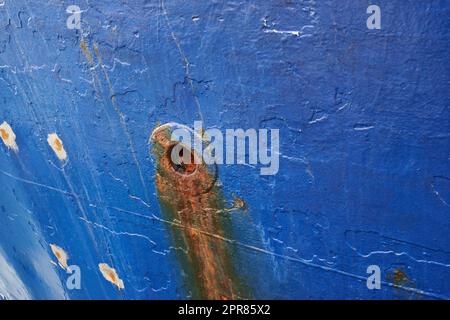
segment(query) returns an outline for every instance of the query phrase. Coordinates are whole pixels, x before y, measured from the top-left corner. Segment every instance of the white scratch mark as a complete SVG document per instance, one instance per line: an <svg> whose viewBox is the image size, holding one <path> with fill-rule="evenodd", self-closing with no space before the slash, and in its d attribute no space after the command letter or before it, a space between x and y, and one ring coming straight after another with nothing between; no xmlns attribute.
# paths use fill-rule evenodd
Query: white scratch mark
<svg viewBox="0 0 450 320"><path fill-rule="evenodd" d="M369 126L355 126L354 129L356 131L365 131L375 128L375 126L371 125L367 125Z"/></svg>
<svg viewBox="0 0 450 320"><path fill-rule="evenodd" d="M327 119L329 117L326 115L324 115L316 119L312 120L307 123L312 124L313 124L321 122Z"/></svg>
<svg viewBox="0 0 450 320"><path fill-rule="evenodd" d="M304 30L308 28L315 28L311 25L305 25L299 30L288 30L270 29L264 28L263 31L264 33L268 33L285 35L289 35L301 38L311 37L313 35L311 34L304 33ZM267 27L266 23L263 27Z"/></svg>
<svg viewBox="0 0 450 320"><path fill-rule="evenodd" d="M156 246L156 243L148 237L144 235L136 233L133 233L121 231L115 231L103 225L90 221L85 218L81 217L79 217L79 219L89 224L104 230L114 235L121 236L126 236L142 238L149 242L152 246Z"/></svg>

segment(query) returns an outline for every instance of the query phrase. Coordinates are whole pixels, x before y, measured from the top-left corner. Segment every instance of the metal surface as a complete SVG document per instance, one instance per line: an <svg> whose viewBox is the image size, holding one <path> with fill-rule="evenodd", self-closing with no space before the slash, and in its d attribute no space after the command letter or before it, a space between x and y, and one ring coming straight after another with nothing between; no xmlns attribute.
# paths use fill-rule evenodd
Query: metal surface
<svg viewBox="0 0 450 320"><path fill-rule="evenodd" d="M379 0L375 1L218 1L140 0L118 1L50 1L0 0L0 123L6 122L0 131L0 295L7 299L174 299L197 298L317 299L450 299L450 133L449 100L450 1ZM197 119L207 128L276 128L280 130L279 173L271 176L260 175L259 165L222 165L204 169L169 166L150 136L161 124L178 123L191 128ZM369 290L366 282L370 265L381 267L381 289ZM381 29L367 29L368 5L381 7ZM81 28L68 28L69 5L80 6ZM69 288L66 282L73 273L72 265L80 268L81 289ZM195 175L177 179L187 171ZM211 183L208 193L200 192Z"/></svg>

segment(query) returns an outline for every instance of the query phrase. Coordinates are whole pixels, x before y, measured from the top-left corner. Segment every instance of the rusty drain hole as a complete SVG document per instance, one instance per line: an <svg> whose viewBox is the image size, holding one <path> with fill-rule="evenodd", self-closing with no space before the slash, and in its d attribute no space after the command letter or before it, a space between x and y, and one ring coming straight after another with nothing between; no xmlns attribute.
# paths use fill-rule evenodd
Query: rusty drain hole
<svg viewBox="0 0 450 320"><path fill-rule="evenodd" d="M194 153L189 150L183 146L180 146L178 155L176 154L171 154L174 152L174 148L180 144L175 144L170 146L167 152L167 156L170 164L173 169L179 174L188 175L193 174L197 170L197 166L195 163L195 158ZM185 157L190 155L190 162L186 163L183 161Z"/></svg>

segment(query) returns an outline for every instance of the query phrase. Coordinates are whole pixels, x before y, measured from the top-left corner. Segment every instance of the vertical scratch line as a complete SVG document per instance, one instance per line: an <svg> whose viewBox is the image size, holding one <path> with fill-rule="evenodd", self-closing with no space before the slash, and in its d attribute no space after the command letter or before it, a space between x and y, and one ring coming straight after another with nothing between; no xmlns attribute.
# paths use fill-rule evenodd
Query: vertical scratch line
<svg viewBox="0 0 450 320"><path fill-rule="evenodd" d="M102 58L100 54L99 49L95 41L93 45L95 54L98 60L99 65L105 77L108 87L112 106L119 118L119 121L123 131L127 138L130 150L135 164L137 168L141 184L143 188L146 200L149 204L149 201L148 191L146 187L145 182L139 160L136 155L136 152L133 141L125 121L125 116L118 106L115 93L109 77L109 75L102 61Z"/></svg>
<svg viewBox="0 0 450 320"><path fill-rule="evenodd" d="M163 0L161 0L160 4L168 27L170 31L172 39L173 39L175 44L182 59L184 64L185 73L185 77L188 82L192 92L194 99L200 118L200 119L204 124L203 114L201 109L201 105L197 96L195 88L191 77L190 70L190 63L182 48L180 43L175 34L172 26L168 18L168 14ZM203 135L203 131L201 134Z"/></svg>

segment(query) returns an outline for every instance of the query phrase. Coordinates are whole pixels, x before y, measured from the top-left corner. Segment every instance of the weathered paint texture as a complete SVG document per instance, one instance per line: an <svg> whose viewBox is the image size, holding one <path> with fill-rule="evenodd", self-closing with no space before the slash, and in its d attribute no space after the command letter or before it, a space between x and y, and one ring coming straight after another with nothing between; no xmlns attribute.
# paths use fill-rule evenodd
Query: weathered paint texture
<svg viewBox="0 0 450 320"><path fill-rule="evenodd" d="M0 299L185 299L196 298L321 299L450 299L450 115L449 104L450 1L385 0L201 1L161 0L108 0L86 1L2 0L0 6L0 206ZM275 176L260 176L260 165L172 166L165 156L168 146L163 135L154 140L148 138L161 124L176 123L192 128L194 121L202 121L205 129L280 129L280 170ZM368 266L377 265L381 273L381 289L367 289ZM381 29L368 29L368 6L377 4L381 11ZM66 285L70 264L80 267L81 289L69 289ZM68 6L80 6L80 29L67 28Z"/></svg>

